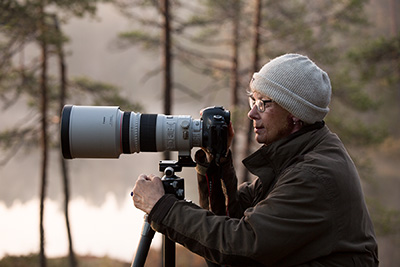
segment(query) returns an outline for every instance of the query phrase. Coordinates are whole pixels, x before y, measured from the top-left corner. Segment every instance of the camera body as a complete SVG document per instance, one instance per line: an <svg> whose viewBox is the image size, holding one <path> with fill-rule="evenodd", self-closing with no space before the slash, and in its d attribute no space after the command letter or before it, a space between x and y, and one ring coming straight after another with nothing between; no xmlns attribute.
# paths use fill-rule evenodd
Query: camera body
<svg viewBox="0 0 400 267"><path fill-rule="evenodd" d="M228 131L228 127L230 123L230 113L222 107L212 107L204 110L202 114L203 126L203 146L209 153L213 155L218 163L221 156L225 156L227 153L227 145Z"/></svg>
<svg viewBox="0 0 400 267"><path fill-rule="evenodd" d="M123 153L127 154L143 152L176 151L188 154L193 147L203 147L217 159L227 153L227 147L228 127L230 123L230 112L220 106L210 107L203 110L202 117L197 120L185 115L142 114L133 112L121 111L119 107L101 106L85 106L65 105L61 117L61 144L63 156L67 159L78 158L117 158Z"/></svg>

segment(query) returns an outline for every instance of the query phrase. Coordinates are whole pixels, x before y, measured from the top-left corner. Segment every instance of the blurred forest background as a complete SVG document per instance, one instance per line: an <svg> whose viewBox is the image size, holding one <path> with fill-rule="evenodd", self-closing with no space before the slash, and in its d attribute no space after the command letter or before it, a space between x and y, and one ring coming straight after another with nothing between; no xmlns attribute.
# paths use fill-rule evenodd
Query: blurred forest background
<svg viewBox="0 0 400 267"><path fill-rule="evenodd" d="M241 166L240 160L259 147L253 141L251 126L246 116L248 107L245 91L251 75L270 59L285 53L293 52L307 55L329 74L333 88L333 98L326 121L328 126L341 137L359 169L367 202L377 233L381 266L397 266L400 261L400 126L400 0L319 0L315 1L299 0L191 0L0 0L0 201L5 209L12 209L15 202L24 203L32 199L39 199L37 229L39 238L36 251L25 251L37 255L25 257L30 266L57 266L47 256L45 215L47 199L55 199L63 213L68 245L64 265L75 266L85 263L74 248L74 220L69 204L74 198L82 197L92 204L101 206L107 193L111 192L119 203L125 198L138 174L155 169L159 158L174 158L176 154L168 152L146 155L124 156L116 163L86 160L66 161L61 158L59 150L59 125L61 108L66 104L103 105L120 105L121 109L139 112L190 115L197 119L201 108L213 105L222 105L231 110L236 136L233 148L237 170L243 181L252 179ZM19 259L7 255L0 262L0 266L13 266L10 261ZM203 261L178 262L178 266L188 266ZM88 32L84 28L89 24L102 26ZM196 201L196 187L187 193ZM188 178L195 177L192 170L183 174ZM0 225L0 233L9 231ZM195 183L193 178L188 183L194 188ZM10 254L6 250L0 257ZM136 158L134 165L130 157Z"/></svg>

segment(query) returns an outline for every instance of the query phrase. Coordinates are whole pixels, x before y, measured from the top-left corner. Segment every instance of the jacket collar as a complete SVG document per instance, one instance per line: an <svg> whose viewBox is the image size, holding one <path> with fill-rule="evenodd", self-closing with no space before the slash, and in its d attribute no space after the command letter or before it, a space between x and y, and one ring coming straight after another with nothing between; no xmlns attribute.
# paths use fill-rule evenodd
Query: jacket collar
<svg viewBox="0 0 400 267"><path fill-rule="evenodd" d="M325 133L329 131L324 122L323 121L304 127L300 130L269 145L264 145L251 155L242 161L246 168L253 174L260 178L264 188L270 188L275 179L281 172L284 169L308 151L310 151Z"/></svg>

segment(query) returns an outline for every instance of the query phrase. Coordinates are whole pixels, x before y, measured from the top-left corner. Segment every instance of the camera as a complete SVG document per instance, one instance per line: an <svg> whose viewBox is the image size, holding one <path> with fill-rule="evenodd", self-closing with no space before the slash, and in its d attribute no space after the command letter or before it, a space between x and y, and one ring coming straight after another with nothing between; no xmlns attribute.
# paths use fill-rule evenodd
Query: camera
<svg viewBox="0 0 400 267"><path fill-rule="evenodd" d="M205 108L200 119L194 119L190 116L183 115L144 114L128 111L122 111L118 106L88 106L66 105L63 109L61 117L61 145L63 157L67 159L80 158L118 158L122 153L127 154L143 152L174 151L190 151L194 147L202 147L208 150L217 160L227 153L227 144L228 128L230 121L230 112L219 106Z"/></svg>

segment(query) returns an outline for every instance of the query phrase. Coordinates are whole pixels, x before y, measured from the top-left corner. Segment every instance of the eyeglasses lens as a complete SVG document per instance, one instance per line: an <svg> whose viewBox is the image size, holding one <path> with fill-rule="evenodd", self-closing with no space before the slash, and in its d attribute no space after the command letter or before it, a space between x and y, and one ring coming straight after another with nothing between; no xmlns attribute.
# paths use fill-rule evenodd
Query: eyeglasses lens
<svg viewBox="0 0 400 267"><path fill-rule="evenodd" d="M249 98L249 104L251 109L256 105L257 110L262 113L265 109L265 105L263 101L261 100L256 100L250 97Z"/></svg>

